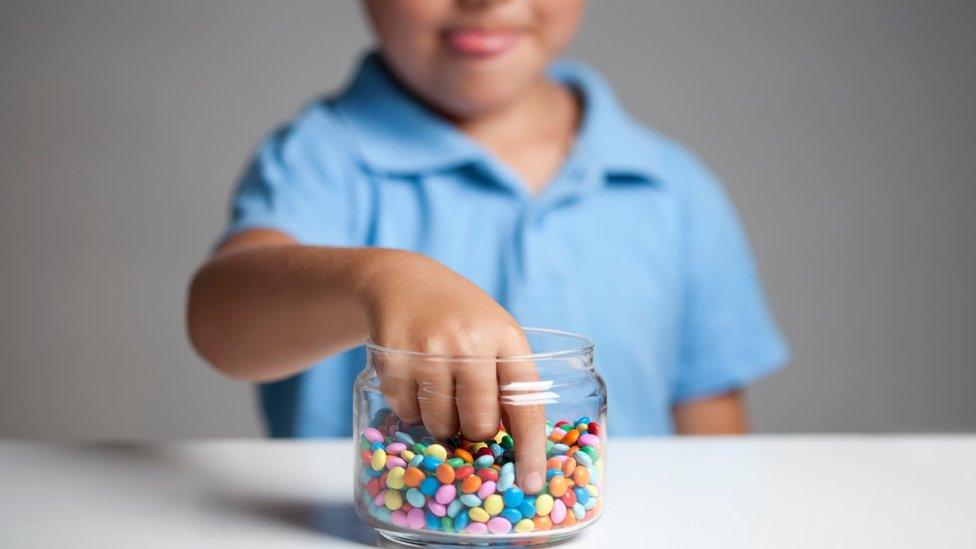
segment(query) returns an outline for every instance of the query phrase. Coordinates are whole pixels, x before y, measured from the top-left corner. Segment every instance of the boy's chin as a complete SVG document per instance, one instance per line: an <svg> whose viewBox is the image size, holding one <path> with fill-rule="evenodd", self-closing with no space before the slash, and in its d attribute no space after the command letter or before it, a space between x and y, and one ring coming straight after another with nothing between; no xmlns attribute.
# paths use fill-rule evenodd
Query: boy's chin
<svg viewBox="0 0 976 549"><path fill-rule="evenodd" d="M475 79L454 86L439 89L433 98L440 109L457 118L473 118L501 110L517 101L524 88L513 86L511 82L480 82Z"/></svg>

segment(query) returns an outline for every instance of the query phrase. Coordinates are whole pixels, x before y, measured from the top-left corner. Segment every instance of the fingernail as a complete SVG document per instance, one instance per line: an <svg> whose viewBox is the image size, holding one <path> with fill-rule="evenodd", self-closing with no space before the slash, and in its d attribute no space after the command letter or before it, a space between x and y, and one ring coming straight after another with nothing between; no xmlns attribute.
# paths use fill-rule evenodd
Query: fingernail
<svg viewBox="0 0 976 549"><path fill-rule="evenodd" d="M526 475L523 480L523 491L530 493L540 492L542 488L542 478L540 474L535 472L533 472Z"/></svg>

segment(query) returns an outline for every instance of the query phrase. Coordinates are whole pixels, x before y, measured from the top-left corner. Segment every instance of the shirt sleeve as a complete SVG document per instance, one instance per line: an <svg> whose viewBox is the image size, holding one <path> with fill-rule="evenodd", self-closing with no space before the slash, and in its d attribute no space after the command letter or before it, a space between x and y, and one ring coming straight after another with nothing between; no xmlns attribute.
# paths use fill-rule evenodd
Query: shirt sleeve
<svg viewBox="0 0 976 549"><path fill-rule="evenodd" d="M688 184L684 215L686 246L683 304L679 359L672 399L676 402L715 395L743 387L784 365L790 354L767 306L746 236L732 205L721 185L707 169L698 164Z"/></svg>
<svg viewBox="0 0 976 549"><path fill-rule="evenodd" d="M282 232L307 245L349 245L351 218L354 214L354 202L340 177L335 177L323 163L326 157L312 138L287 127L270 135L257 149L244 172L231 199L230 222L218 242L222 242L236 234L251 229L270 229Z"/></svg>

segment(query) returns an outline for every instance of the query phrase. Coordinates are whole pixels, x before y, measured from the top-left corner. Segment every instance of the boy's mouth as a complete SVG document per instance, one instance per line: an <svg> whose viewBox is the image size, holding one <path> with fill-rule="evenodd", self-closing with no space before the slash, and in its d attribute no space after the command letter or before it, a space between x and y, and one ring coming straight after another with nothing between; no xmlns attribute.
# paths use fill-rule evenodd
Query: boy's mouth
<svg viewBox="0 0 976 549"><path fill-rule="evenodd" d="M442 36L444 42L451 51L464 56L482 58L494 56L505 52L513 48L518 42L520 38L520 33L514 30L471 28L456 28L445 31Z"/></svg>

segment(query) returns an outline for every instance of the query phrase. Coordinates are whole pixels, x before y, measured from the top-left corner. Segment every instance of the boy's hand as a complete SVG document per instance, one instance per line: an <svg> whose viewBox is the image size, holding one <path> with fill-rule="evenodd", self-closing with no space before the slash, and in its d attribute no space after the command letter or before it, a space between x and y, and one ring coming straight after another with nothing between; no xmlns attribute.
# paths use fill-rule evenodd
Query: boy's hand
<svg viewBox="0 0 976 549"><path fill-rule="evenodd" d="M472 441L487 440L496 434L501 415L515 442L517 483L527 494L542 490L545 471L545 413L542 404L499 404L499 387L506 394L518 392L504 389L512 383L538 380L534 364L524 361L495 361L496 357L511 357L532 354L523 332L513 317L477 286L433 260L409 252L389 251L371 265L358 287L365 299L365 314L372 340L382 347L459 357L482 357L486 360L435 361L399 354L384 355L377 368L383 394L397 415L407 422L422 422L431 434L439 438L450 438L458 433Z"/></svg>

